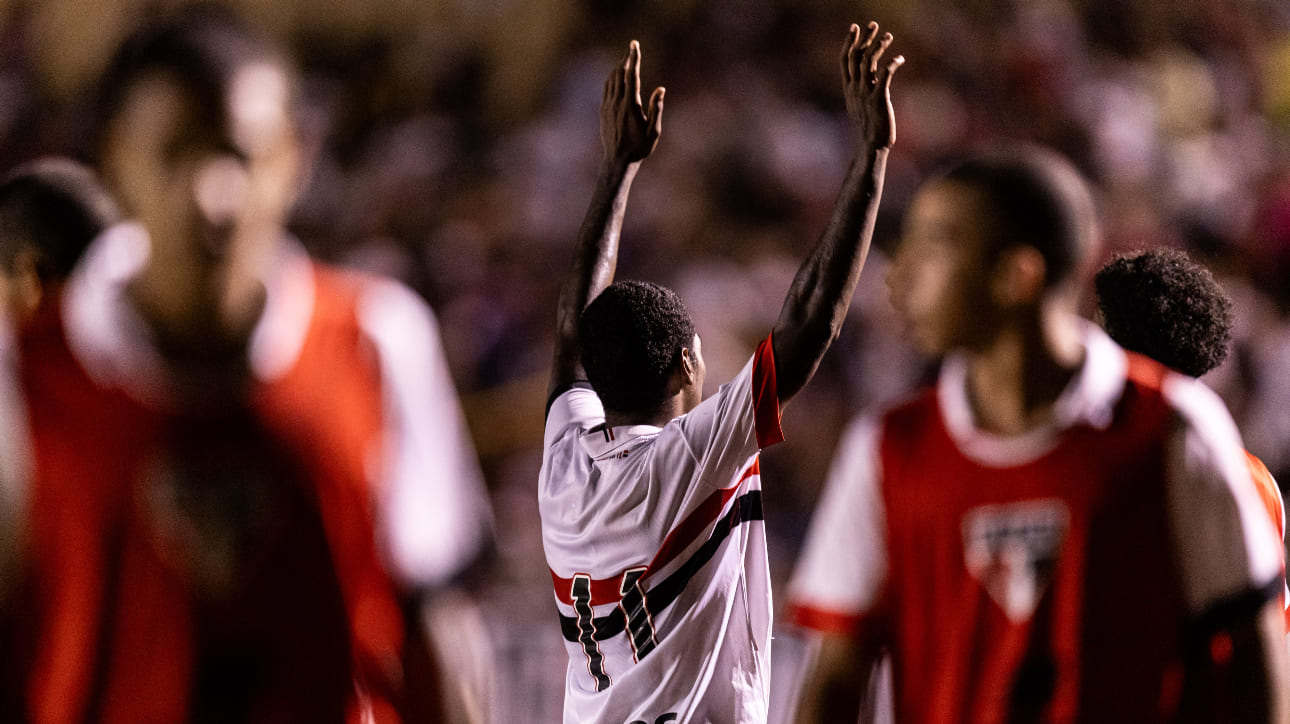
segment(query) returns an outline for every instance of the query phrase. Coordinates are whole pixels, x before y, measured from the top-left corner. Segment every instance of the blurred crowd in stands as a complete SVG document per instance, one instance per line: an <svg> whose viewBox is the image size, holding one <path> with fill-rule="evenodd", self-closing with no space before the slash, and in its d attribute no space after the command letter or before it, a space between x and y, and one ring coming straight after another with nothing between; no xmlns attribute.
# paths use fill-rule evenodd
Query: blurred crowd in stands
<svg viewBox="0 0 1290 724"><path fill-rule="evenodd" d="M544 395L558 287L601 153L596 116L605 69L632 37L642 44L645 87L668 87L664 140L637 182L625 229L619 277L657 280L678 290L696 316L713 385L732 377L771 326L798 259L823 226L852 144L839 93L837 53L847 23L874 18L895 35L907 59L895 97L899 137L891 156L876 246L844 334L816 378L786 412L789 441L763 457L773 573L781 581L792 562L841 425L851 416L903 393L930 370L899 338L886 299L883 257L915 185L948 159L998 142L1037 141L1066 152L1096 185L1107 254L1162 245L1181 247L1212 268L1236 302L1237 335L1229 362L1205 379L1227 400L1251 450L1284 482L1290 480L1290 7L1284 0L877 0L869 1L712 0L624 3L601 0L455 0L374 2L233 2L287 45L304 73L306 134L317 154L293 221L296 234L317 255L398 276L424 295L440 315L443 337L496 507L499 550L478 585L484 602L506 615L491 617L503 690L498 721L522 710L542 722L559 712L564 656L540 543L536 498ZM0 168L46 154L80 152L95 94L89 80L133 19L166 2L0 2Z"/></svg>

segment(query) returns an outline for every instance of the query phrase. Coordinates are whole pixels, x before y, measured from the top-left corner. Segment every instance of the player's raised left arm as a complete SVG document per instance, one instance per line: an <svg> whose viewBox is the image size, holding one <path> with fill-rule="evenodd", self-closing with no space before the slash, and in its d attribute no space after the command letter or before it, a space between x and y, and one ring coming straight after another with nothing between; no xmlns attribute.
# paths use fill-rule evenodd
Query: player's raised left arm
<svg viewBox="0 0 1290 724"><path fill-rule="evenodd" d="M580 350L577 328L580 313L613 279L616 267L620 232L631 185L640 163L653 152L661 134L664 89L658 86L650 96L647 106L642 104L640 93L640 47L632 40L622 61L611 72L606 82L600 114L601 137L604 153L592 198L579 231L573 259L562 288L557 310L556 344L548 393L584 377L579 360Z"/></svg>
<svg viewBox="0 0 1290 724"><path fill-rule="evenodd" d="M847 112L858 129L859 143L828 224L811 255L798 270L773 332L773 339L778 399L783 403L800 390L813 375L824 353L840 331L867 253L880 200L888 150L895 140L895 121L890 99L890 77L905 60L900 56L887 60L883 56L892 40L890 33L880 33L877 23L870 23L865 30L851 25L840 57Z"/></svg>

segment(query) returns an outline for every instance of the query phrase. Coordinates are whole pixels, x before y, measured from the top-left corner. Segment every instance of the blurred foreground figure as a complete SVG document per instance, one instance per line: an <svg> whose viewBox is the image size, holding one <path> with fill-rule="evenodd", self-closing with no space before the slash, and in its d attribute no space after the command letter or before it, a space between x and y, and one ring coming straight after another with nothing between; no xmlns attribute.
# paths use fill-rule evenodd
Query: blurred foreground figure
<svg viewBox="0 0 1290 724"><path fill-rule="evenodd" d="M1208 269L1194 262L1181 250L1164 247L1133 254L1118 256L1103 266L1094 277L1099 314L1106 332L1125 349L1145 355L1169 367L1194 377L1200 377L1222 364L1228 356L1233 324L1230 299ZM1261 500L1281 539L1285 532L1284 502L1276 481L1260 459L1246 452L1247 462ZM1281 599L1290 627L1290 599L1283 579Z"/></svg>
<svg viewBox="0 0 1290 724"><path fill-rule="evenodd" d="M12 589L20 537L28 496L30 468L30 448L23 424L16 422L24 415L16 372L15 330L49 313L42 308L56 305L63 283L82 252L101 232L120 218L118 208L88 167L68 159L51 157L29 162L11 171L0 183L0 431L0 549L0 611Z"/></svg>
<svg viewBox="0 0 1290 724"><path fill-rule="evenodd" d="M937 385L851 429L844 437L791 585L792 619L824 634L799 713L804 722L854 722L870 669L884 652L891 654L896 722L949 724L988 722L1284 722L1287 689L1279 607L1280 546L1250 482L1236 427L1216 395L1198 382L1118 347L1100 329L1076 316L1078 293L1095 250L1094 209L1085 184L1065 161L1046 152L1030 149L971 159L924 186L913 200L888 281L893 305L924 352L946 355Z"/></svg>
<svg viewBox="0 0 1290 724"><path fill-rule="evenodd" d="M0 182L0 262L7 306L13 320L20 323L36 315L40 303L56 303L64 282L83 252L101 232L119 220L120 212L114 200L101 185L91 169L70 159L51 157L36 160L17 167Z"/></svg>
<svg viewBox="0 0 1290 724"><path fill-rule="evenodd" d="M756 348L741 372L708 400L702 400L705 367L693 321L675 292L651 283L613 280L627 195L640 162L652 153L661 131L663 89L656 89L644 108L640 96L640 49L634 42L607 82L600 118L605 157L561 295L539 493L544 545L569 659L565 689L564 722L754 724L766 721L770 665L771 595L761 500L759 449L781 441L780 408L807 384L844 320L867 252L880 199L888 151L896 136L889 95L890 76L904 60L882 57L892 38L872 23L866 30L851 26L841 57L845 102L857 131L857 148L828 226L797 274L772 333Z"/></svg>
<svg viewBox="0 0 1290 724"><path fill-rule="evenodd" d="M190 10L139 30L117 53L103 81L97 147L102 174L132 220L109 229L86 252L57 307L20 333L18 368L27 414L14 422L29 433L31 467L19 586L4 614L3 721L76 722L381 722L441 720L440 688L421 632L419 597L457 574L486 543L490 515L429 309L401 285L313 263L282 228L300 181L301 149L294 123L293 80L282 57L232 17L208 8Z"/></svg>

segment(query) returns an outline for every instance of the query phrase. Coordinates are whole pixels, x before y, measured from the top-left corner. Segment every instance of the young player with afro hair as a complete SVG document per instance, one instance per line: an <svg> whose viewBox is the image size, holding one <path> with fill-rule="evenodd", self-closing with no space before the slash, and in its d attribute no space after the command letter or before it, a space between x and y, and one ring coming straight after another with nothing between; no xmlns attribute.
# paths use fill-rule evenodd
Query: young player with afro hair
<svg viewBox="0 0 1290 724"><path fill-rule="evenodd" d="M1233 323L1232 302L1208 268L1195 262L1183 251L1169 247L1159 247L1150 250L1116 256L1097 272L1094 279L1100 317L1109 336L1127 350L1139 353L1190 376L1199 377L1220 366L1227 358L1231 344ZM1285 528L1284 505L1278 485L1262 460L1246 452L1247 463L1261 499L1280 537L1284 539ZM1281 601L1284 609L1290 602L1290 597L1283 581ZM1286 626L1290 629L1290 610L1287 610Z"/></svg>
<svg viewBox="0 0 1290 724"><path fill-rule="evenodd" d="M1099 270L1094 279L1100 313L1107 333L1120 345L1193 377L1200 377L1221 364L1227 358L1232 337L1232 303L1208 269L1193 262L1183 251L1167 246L1143 252L1116 256Z"/></svg>

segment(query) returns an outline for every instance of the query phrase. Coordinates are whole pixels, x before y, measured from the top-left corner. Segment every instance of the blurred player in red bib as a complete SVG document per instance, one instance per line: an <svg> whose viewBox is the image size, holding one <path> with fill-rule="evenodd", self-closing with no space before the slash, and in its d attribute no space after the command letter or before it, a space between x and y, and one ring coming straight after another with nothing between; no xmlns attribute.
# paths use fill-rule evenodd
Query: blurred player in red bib
<svg viewBox="0 0 1290 724"><path fill-rule="evenodd" d="M56 307L64 282L90 241L120 218L119 208L89 167L65 157L44 157L22 164L8 173L0 183L0 421L7 433L0 436L0 611L12 587L26 505L30 458L29 442L20 425L6 422L21 415L22 403L15 372L17 350L14 335L32 321L47 316L46 307Z"/></svg>
<svg viewBox="0 0 1290 724"><path fill-rule="evenodd" d="M421 629L418 599L453 576L478 553L489 531L486 500L429 309L402 285L314 263L283 229L304 162L295 124L293 80L286 63L268 44L226 13L202 5L144 27L123 44L104 77L98 148L102 172L133 221L112 227L90 246L56 304L20 334L16 364L22 406L8 405L4 428L23 432L30 441L30 475L19 584L5 610L2 719L41 722L391 722L439 717L437 682Z"/></svg>
<svg viewBox="0 0 1290 724"><path fill-rule="evenodd" d="M791 618L825 635L798 714L803 721L854 722L868 675L881 655L890 654L896 721L913 723L1283 721L1287 688L1276 593L1280 588L1280 546L1251 484L1236 429L1218 397L1198 382L1124 350L1076 314L1079 290L1096 248L1093 203L1081 178L1064 160L1041 150L1026 149L969 159L923 187L912 202L888 281L894 306L923 351L945 356L936 386L856 426L844 436L791 585ZM1226 641L1218 667L1210 643Z"/></svg>

